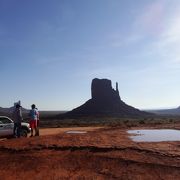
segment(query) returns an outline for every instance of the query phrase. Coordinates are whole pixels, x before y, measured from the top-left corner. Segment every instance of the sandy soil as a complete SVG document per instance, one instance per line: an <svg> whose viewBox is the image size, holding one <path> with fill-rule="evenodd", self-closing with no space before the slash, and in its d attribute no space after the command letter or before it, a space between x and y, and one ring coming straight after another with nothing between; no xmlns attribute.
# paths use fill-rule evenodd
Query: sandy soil
<svg viewBox="0 0 180 180"><path fill-rule="evenodd" d="M180 179L180 142L139 143L137 143L130 140L126 131L128 129L116 128L98 128L87 127L83 128L63 128L41 129L41 136L39 137L15 139L0 141L0 179L6 180L19 179L34 179L40 180L49 179L53 180L64 179L108 179L122 179L126 180L130 179L134 180L149 179L157 180L161 179L170 180L176 180ZM88 132L85 134L67 134L65 132L70 130L83 130Z"/></svg>
<svg viewBox="0 0 180 180"><path fill-rule="evenodd" d="M74 128L68 127L70 128L43 128L40 130L40 134L44 136L45 135L53 135L57 134L62 133L73 130L74 131L83 131L81 130L86 131L92 131L103 128L104 127L72 127Z"/></svg>

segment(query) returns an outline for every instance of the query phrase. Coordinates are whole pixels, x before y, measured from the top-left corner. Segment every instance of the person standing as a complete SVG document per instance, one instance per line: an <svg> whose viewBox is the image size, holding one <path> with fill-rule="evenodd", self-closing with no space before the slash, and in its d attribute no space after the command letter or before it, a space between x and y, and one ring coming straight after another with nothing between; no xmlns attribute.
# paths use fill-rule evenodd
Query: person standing
<svg viewBox="0 0 180 180"><path fill-rule="evenodd" d="M32 104L31 107L33 109L31 109L29 114L30 118L30 124L31 132L31 136L29 137L33 137L33 131L35 131L35 137L37 134L37 126L38 114L38 110L36 108L35 104Z"/></svg>
<svg viewBox="0 0 180 180"><path fill-rule="evenodd" d="M14 137L18 137L19 138L20 137L21 127L21 123L23 119L22 115L21 106L18 104L16 104L15 110L13 112L13 118L14 126L13 133Z"/></svg>
<svg viewBox="0 0 180 180"><path fill-rule="evenodd" d="M36 132L35 136L39 136L39 122L40 124L39 120L40 122L39 117L39 113L38 108L35 108L37 113L37 125Z"/></svg>

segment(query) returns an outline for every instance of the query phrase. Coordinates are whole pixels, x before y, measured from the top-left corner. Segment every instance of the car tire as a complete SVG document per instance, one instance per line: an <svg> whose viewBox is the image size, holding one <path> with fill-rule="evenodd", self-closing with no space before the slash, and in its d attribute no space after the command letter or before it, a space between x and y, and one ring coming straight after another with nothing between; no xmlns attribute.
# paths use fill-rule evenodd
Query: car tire
<svg viewBox="0 0 180 180"><path fill-rule="evenodd" d="M23 137L27 137L28 135L28 133L26 129L22 129L20 134L22 138Z"/></svg>

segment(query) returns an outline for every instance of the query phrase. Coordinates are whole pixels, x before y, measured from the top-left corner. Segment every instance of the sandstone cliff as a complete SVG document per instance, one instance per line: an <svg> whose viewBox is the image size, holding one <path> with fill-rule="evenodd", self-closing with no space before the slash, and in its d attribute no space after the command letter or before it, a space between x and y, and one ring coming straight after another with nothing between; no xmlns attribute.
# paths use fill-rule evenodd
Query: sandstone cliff
<svg viewBox="0 0 180 180"><path fill-rule="evenodd" d="M128 105L121 100L119 93L118 87L118 83L116 83L116 89L112 88L111 80L105 79L98 79L96 78L92 80L91 88L91 92L92 98L80 106L67 113L67 115L80 116L102 115L117 116L121 117L134 116L139 116L148 115L149 113L144 112L137 109L133 107Z"/></svg>

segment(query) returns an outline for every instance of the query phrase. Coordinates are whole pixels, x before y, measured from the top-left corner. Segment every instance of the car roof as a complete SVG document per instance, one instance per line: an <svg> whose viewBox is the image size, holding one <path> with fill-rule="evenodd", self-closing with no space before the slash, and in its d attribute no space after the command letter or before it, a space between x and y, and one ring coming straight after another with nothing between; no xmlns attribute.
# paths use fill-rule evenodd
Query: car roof
<svg viewBox="0 0 180 180"><path fill-rule="evenodd" d="M0 116L0 118L6 118L11 119L9 117L5 116Z"/></svg>

